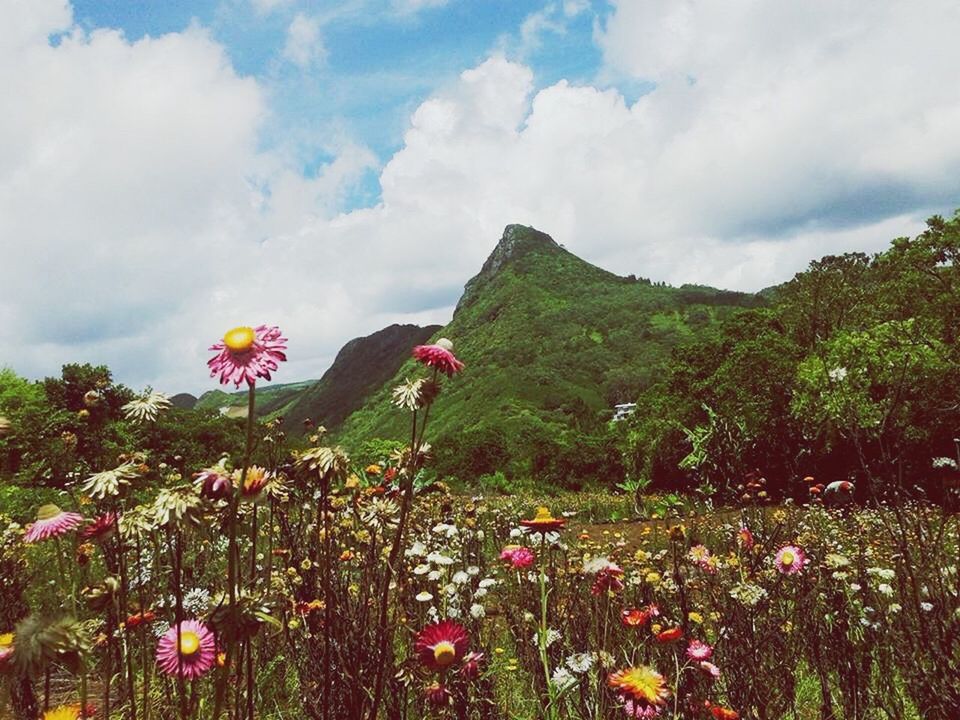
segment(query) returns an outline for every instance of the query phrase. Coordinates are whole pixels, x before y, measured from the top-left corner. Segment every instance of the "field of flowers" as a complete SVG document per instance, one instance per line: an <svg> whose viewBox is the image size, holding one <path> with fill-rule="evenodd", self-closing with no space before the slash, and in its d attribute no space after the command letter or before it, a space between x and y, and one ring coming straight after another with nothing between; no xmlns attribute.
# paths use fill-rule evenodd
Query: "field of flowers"
<svg viewBox="0 0 960 720"><path fill-rule="evenodd" d="M67 488L59 505L42 505L32 523L0 522L0 717L34 718L426 718L730 718L956 719L960 705L960 521L937 506L906 502L866 508L751 504L723 511L659 510L660 520L640 516L609 525L596 522L596 496L482 498L456 495L440 482L424 483L430 407L441 398L442 383L462 369L447 341L413 349L427 373L395 389L394 404L411 418L408 447L376 463L358 466L318 430L308 448L290 454L282 448L282 422L273 421L256 449L250 411L246 453L185 473L153 464L147 454L133 454ZM253 410L255 384L283 362L285 342L276 328L234 329L212 349L211 371L223 381L247 385ZM155 392L129 404L128 419L147 428L169 402Z"/></svg>

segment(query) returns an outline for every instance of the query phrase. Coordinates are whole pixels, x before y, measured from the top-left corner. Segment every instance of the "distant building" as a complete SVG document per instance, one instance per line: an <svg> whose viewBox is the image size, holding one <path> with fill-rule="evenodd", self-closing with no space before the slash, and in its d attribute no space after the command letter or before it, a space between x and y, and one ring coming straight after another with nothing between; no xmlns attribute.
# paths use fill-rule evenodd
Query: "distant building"
<svg viewBox="0 0 960 720"><path fill-rule="evenodd" d="M612 420L614 422L622 420L634 413L636 409L636 403L623 403L614 405L614 414Z"/></svg>

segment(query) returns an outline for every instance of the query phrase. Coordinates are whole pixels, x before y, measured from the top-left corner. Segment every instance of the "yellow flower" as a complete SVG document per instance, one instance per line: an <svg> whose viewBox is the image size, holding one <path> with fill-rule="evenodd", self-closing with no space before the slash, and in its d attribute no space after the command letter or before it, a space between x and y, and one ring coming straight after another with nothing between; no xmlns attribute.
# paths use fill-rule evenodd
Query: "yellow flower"
<svg viewBox="0 0 960 720"><path fill-rule="evenodd" d="M12 645L15 637L14 633L9 632L0 634L0 647L8 647Z"/></svg>
<svg viewBox="0 0 960 720"><path fill-rule="evenodd" d="M627 697L651 705L663 705L669 696L669 691L664 677L648 666L638 666L624 669L610 675L608 679L608 685Z"/></svg>
<svg viewBox="0 0 960 720"><path fill-rule="evenodd" d="M661 579L660 574L654 571L651 571L646 574L645 578L646 582L650 584L654 584L658 583Z"/></svg>
<svg viewBox="0 0 960 720"><path fill-rule="evenodd" d="M700 612L692 611L688 613L688 617L690 621L697 624L701 624L703 621L703 617Z"/></svg>
<svg viewBox="0 0 960 720"><path fill-rule="evenodd" d="M305 558L300 564L300 568L304 571L310 570L312 566L312 562L309 558Z"/></svg>

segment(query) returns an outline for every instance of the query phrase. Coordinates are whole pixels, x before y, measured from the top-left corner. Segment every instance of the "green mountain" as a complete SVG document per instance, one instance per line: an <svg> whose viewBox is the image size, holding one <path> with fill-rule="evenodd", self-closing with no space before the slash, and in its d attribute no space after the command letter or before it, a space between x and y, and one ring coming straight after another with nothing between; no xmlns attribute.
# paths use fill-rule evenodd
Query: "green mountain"
<svg viewBox="0 0 960 720"><path fill-rule="evenodd" d="M256 414L261 417L276 414L315 383L315 379L291 383L278 383L267 385L258 385L256 391ZM247 391L227 392L218 389L203 393L196 401L193 407L200 410L216 410L231 417L245 417L247 413Z"/></svg>
<svg viewBox="0 0 960 720"><path fill-rule="evenodd" d="M457 356L466 363L465 371L444 383L443 393L432 410L430 435L440 457L456 443L463 448L479 437L487 455L509 458L515 472L536 472L538 452L574 433L595 433L606 427L614 403L630 402L659 378L672 349L740 309L765 304L759 296L696 286L672 287L633 277L621 277L585 262L561 247L551 237L530 227L510 225L478 274L467 283L451 322L434 336L452 339ZM403 439L409 418L390 404L390 390L405 379L423 373L409 358L345 423L338 437L349 448L373 437Z"/></svg>
<svg viewBox="0 0 960 720"><path fill-rule="evenodd" d="M351 340L339 352L331 366L318 381L296 394L295 398L282 411L290 432L296 433L308 419L329 429L336 428L353 412L361 408L371 393L377 390L394 375L409 356L412 347L427 341L441 326L434 325L425 327L395 324L369 335Z"/></svg>

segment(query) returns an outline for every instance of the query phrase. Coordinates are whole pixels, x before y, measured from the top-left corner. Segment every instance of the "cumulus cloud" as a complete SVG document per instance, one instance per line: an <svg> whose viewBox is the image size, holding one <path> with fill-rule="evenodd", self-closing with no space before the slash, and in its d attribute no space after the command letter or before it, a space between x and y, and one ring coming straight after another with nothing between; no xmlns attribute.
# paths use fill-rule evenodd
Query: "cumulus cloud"
<svg viewBox="0 0 960 720"><path fill-rule="evenodd" d="M261 149L258 136L269 112L267 87L234 71L224 49L200 27L132 43L112 30L79 31L61 0L37 0L5 13L0 29L0 93L14 99L0 116L0 234L8 249L0 268L0 361L33 376L54 372L66 361L107 362L124 382L175 391L211 387L204 371L205 346L234 324L278 323L290 337L290 362L279 379L317 377L345 340L397 321L446 321L465 281L477 270L508 222L534 224L583 257L619 273L753 290L784 280L822 253L883 248L893 236L913 233L931 210L949 210L960 195L960 93L950 71L960 60L958 9L948 2L811 3L800 5L731 2L722 14L707 2L620 3L596 32L606 63L597 87L560 82L538 89L531 68L495 54L422 102L411 115L402 148L381 167L368 149L345 138L328 149L336 158L307 178L285 153ZM359 179L378 169L382 196L377 206L343 212L344 198ZM615 87L620 78L654 81L656 88L631 103ZM67 33L51 45L50 33Z"/></svg>
<svg viewBox="0 0 960 720"><path fill-rule="evenodd" d="M297 13L288 27L285 45L283 49L283 57L300 67L305 68L324 61L327 53L321 35L321 26L319 20L301 13Z"/></svg>

